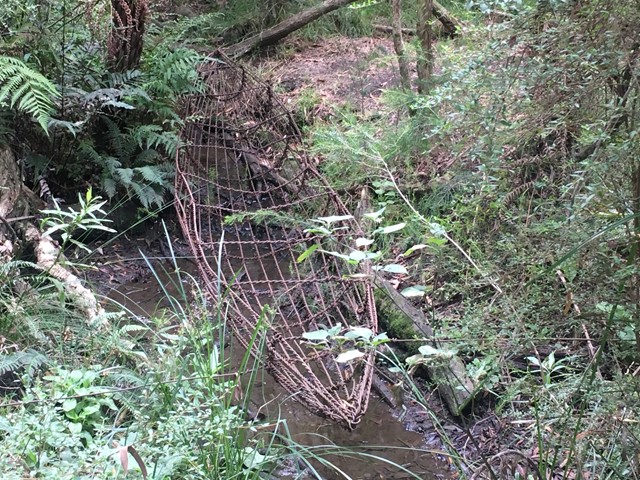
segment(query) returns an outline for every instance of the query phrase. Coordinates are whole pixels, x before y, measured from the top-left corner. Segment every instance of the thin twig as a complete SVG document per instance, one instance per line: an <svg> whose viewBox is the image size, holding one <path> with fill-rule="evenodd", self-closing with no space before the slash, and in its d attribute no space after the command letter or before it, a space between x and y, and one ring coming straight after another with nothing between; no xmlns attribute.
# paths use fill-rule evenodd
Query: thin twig
<svg viewBox="0 0 640 480"><path fill-rule="evenodd" d="M579 317L581 312L579 307L575 301L572 290L571 290L565 277L562 271L559 269L555 271L557 275L563 285L565 289L567 298L566 305L572 304L570 305ZM588 348L592 361L595 357L596 352L591 339L588 331L585 324L581 322L581 326L584 333ZM597 371L598 379L602 379L602 375L598 366ZM566 306L565 308L565 315L568 314Z"/></svg>

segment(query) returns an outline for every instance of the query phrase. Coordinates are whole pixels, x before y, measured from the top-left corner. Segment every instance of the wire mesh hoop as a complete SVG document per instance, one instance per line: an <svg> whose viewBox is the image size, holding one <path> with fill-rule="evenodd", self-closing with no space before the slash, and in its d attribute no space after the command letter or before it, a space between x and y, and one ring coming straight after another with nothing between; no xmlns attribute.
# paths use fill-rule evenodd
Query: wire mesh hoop
<svg viewBox="0 0 640 480"><path fill-rule="evenodd" d="M357 222L349 217L332 223L331 235L309 232L308 212L347 217L349 212L336 194L325 182L301 147L299 132L291 115L266 83L259 80L243 67L216 51L199 66L199 93L185 97L183 140L185 144L177 159L176 194L179 220L198 264L201 277L216 307L227 314L227 319L240 343L264 360L265 366L277 381L308 409L351 428L355 427L367 408L373 371L374 351L370 348L337 338L353 327L363 327L377 333L377 320L370 277L361 267L354 267L333 254L346 248L360 232ZM303 332L332 331L324 341L304 338ZM345 355L338 356L347 350L354 358L345 362Z"/></svg>

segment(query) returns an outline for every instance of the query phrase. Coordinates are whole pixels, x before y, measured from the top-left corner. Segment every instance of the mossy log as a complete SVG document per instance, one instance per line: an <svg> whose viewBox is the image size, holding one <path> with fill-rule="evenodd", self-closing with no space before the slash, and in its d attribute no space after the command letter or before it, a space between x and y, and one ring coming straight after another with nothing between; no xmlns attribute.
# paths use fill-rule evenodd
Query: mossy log
<svg viewBox="0 0 640 480"><path fill-rule="evenodd" d="M459 417L473 399L475 392L475 385L467 375L465 365L460 358L454 356L446 364L439 366L427 366L426 370L430 378L437 386L439 392L451 413ZM425 338L435 348L439 348L439 342L435 339L433 330L429 324L425 314L404 297L386 280L377 275L376 282L384 291L399 311L406 317L415 333Z"/></svg>

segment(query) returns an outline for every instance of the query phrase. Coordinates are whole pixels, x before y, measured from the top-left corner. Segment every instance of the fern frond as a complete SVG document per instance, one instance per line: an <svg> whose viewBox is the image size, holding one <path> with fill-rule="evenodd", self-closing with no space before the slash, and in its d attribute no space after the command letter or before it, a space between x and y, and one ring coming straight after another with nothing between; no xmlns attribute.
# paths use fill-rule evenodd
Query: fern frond
<svg viewBox="0 0 640 480"><path fill-rule="evenodd" d="M30 374L41 366L48 363L48 358L44 355L32 349L27 350L4 355L0 355L0 375L4 375L8 372L21 373L23 369L28 371Z"/></svg>
<svg viewBox="0 0 640 480"><path fill-rule="evenodd" d="M43 75L27 66L24 62L12 57L0 56L0 106L7 103L11 109L15 108L34 117L45 131L48 132L48 122L54 109L53 99L60 96L54 84Z"/></svg>

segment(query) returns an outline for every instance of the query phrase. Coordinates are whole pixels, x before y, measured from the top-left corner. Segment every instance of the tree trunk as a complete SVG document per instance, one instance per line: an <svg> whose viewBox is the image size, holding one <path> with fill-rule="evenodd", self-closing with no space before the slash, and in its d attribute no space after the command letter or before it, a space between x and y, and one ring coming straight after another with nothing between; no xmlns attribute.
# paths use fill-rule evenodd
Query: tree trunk
<svg viewBox="0 0 640 480"><path fill-rule="evenodd" d="M266 30L235 44L223 49L223 52L230 57L235 58L239 57L247 53L253 49L274 44L291 33L301 28L324 15L356 1L357 0L326 0L319 5L309 8Z"/></svg>
<svg viewBox="0 0 640 480"><path fill-rule="evenodd" d="M404 52L404 48L402 36L401 13L401 9L400 0L391 0L393 32L393 38L394 48L397 56L402 88L406 91L410 91L411 87L407 60Z"/></svg>
<svg viewBox="0 0 640 480"><path fill-rule="evenodd" d="M111 0L112 10L112 25L108 40L108 67L111 72L122 72L136 69L139 65L142 51L146 17L148 13L148 0Z"/></svg>
<svg viewBox="0 0 640 480"><path fill-rule="evenodd" d="M433 69L432 23L433 15L433 0L419 0L417 18L417 32L419 39L421 50L418 54L417 66L418 80L418 92L424 94L429 91Z"/></svg>

